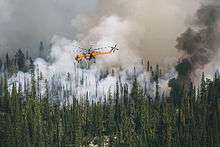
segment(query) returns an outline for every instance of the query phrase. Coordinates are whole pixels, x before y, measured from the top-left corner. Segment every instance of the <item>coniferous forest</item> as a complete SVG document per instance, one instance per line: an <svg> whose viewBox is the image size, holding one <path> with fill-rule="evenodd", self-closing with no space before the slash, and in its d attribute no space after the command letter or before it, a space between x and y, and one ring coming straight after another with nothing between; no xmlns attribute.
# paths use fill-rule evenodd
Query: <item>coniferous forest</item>
<svg viewBox="0 0 220 147"><path fill-rule="evenodd" d="M26 55L19 49L13 57L6 56L0 63L1 74L0 79L0 146L5 147L15 147L13 146L23 147L28 146L44 147L74 146L72 147L89 146L95 146L152 147L205 147L209 146L216 147L220 147L220 76L217 72L213 79L207 79L202 73L200 86L194 86L192 82L188 82L182 77L169 81L169 86L171 87L170 96L166 96L158 92L160 85L158 78L160 77L159 66L156 66L156 71L149 66L149 61L146 70L150 72L156 85L156 90L155 97L148 96L134 75L132 81L132 87L129 93L128 85L123 84L118 81L114 84L116 88L114 94L110 91L102 99L92 100L88 97L83 97L67 96L68 94L64 92L63 101L51 99L47 84L45 84L46 91L43 96L38 94L39 76L35 74L33 62L31 58ZM7 80L18 71L29 72L31 75L30 89L21 85L14 84L10 85ZM178 70L184 70L184 66L178 66Z"/></svg>

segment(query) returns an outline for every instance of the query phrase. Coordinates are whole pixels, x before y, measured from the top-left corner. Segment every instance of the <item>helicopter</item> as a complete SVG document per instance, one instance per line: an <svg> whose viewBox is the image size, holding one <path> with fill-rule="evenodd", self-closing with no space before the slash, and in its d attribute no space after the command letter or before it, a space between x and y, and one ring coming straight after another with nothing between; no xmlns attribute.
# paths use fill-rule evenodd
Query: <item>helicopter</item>
<svg viewBox="0 0 220 147"><path fill-rule="evenodd" d="M82 53L80 53L75 56L75 60L79 63L82 61L89 61L94 60L95 63L95 61L97 56L102 55L107 55L112 54L117 50L119 50L119 48L117 48L117 43L115 46L111 46L99 48L91 48L93 47L87 48L81 48L80 46L81 52ZM106 48L110 48L110 51L99 51Z"/></svg>

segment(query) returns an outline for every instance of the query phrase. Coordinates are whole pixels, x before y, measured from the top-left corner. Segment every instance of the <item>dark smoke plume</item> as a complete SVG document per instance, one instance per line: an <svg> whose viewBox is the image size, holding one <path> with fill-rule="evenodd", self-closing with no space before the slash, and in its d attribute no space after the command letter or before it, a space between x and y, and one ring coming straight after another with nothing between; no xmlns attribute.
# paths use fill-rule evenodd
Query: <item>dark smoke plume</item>
<svg viewBox="0 0 220 147"><path fill-rule="evenodd" d="M212 1L214 2L204 5L201 6L201 7L197 12L195 17L194 24L189 28L182 34L177 38L177 43L176 48L184 53L184 56L180 59L178 64L176 65L176 69L178 73L178 78L176 79L172 79L170 82L169 86L173 89L175 88L173 87L189 87L189 85L192 81L194 77L194 74L197 69L202 68L212 60L218 52L218 45L217 41L220 37L218 30L218 25L220 14L220 4L216 2ZM171 96L178 97L178 96L173 94L172 92L175 90L171 90L171 95Z"/></svg>
<svg viewBox="0 0 220 147"><path fill-rule="evenodd" d="M181 77L181 75L188 76L192 76L193 73L196 69L201 68L206 64L208 64L217 53L218 49L217 40L219 38L218 25L220 15L220 6L215 3L207 5L202 5L202 7L197 11L195 23L193 27L194 28L189 28L182 34L177 39L177 43L176 48L179 50L184 52L184 58L180 60L179 64L176 67L176 69ZM184 67L187 71L181 71ZM188 68L187 68L183 66L188 66Z"/></svg>

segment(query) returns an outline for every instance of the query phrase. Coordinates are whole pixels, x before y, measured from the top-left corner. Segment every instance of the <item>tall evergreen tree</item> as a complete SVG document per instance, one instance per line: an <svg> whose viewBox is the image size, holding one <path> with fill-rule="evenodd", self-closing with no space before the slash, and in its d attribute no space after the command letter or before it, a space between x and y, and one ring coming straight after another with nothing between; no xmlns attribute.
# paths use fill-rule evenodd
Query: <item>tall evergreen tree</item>
<svg viewBox="0 0 220 147"><path fill-rule="evenodd" d="M26 70L25 60L25 56L21 50L20 48L15 55L16 64L17 64L19 72L20 71L21 71L25 72Z"/></svg>

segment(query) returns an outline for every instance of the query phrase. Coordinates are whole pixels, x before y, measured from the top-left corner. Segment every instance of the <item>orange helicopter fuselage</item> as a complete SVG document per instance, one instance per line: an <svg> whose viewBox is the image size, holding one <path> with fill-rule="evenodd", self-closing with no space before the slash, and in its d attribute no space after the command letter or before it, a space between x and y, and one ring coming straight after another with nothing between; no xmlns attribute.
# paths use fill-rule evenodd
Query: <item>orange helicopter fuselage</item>
<svg viewBox="0 0 220 147"><path fill-rule="evenodd" d="M112 52L99 52L93 51L89 53L84 53L78 54L75 58L76 61L79 62L81 61L95 59L97 56L101 55L105 55L112 54Z"/></svg>

